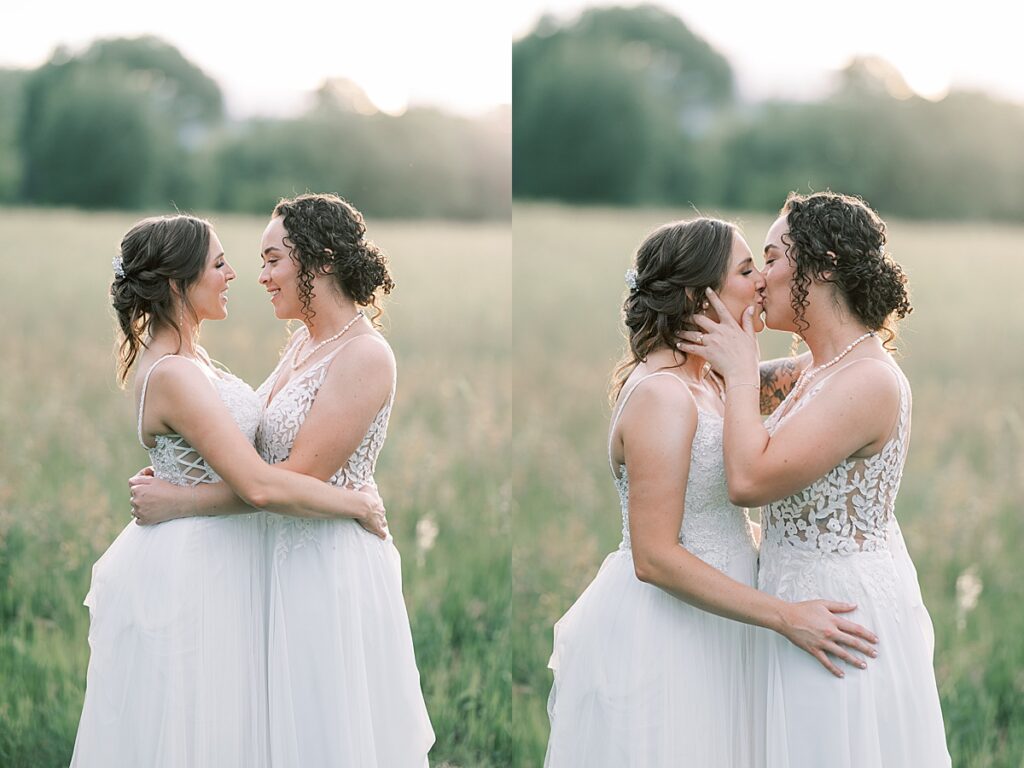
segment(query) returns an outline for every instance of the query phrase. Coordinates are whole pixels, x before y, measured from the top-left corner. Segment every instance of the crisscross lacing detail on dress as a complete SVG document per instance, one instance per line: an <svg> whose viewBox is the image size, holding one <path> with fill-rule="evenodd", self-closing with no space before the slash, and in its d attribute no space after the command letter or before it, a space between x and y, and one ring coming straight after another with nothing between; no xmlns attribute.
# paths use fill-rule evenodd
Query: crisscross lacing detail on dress
<svg viewBox="0 0 1024 768"><path fill-rule="evenodd" d="M145 403L150 377L157 366L169 357L182 357L203 370L199 363L184 356L169 354L161 357L151 366L144 377L140 399L137 434L140 442L149 454L156 476L177 485L192 486L220 481L220 477L195 449L180 434L172 433L154 435L154 447L147 446L143 440L142 426ZM229 373L220 373L212 378L203 371L231 413L237 425L250 442L254 440L259 418L259 404L253 391L246 383Z"/></svg>

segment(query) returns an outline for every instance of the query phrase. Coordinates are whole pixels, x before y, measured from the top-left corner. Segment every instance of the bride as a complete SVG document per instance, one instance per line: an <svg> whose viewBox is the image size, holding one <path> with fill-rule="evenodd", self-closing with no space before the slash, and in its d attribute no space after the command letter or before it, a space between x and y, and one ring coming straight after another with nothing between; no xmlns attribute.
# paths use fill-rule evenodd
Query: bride
<svg viewBox="0 0 1024 768"><path fill-rule="evenodd" d="M733 226L720 220L702 218L663 226L648 237L637 251L624 311L630 346L612 385L616 400L609 435L609 463L621 503L624 536L618 550L608 556L591 585L556 625L551 667L555 676L549 700L551 730L545 764L548 768L640 766L654 768L680 765L750 768L763 761L763 686L755 656L756 626L771 628L840 677L845 673L825 654L829 653L863 668L855 650L872 656L873 634L842 616L856 606L808 598L791 603L757 590L757 541L746 511L729 502L722 456L723 395L698 352L680 353L675 347L680 332L691 327L700 313L736 318L755 301L764 283L745 242ZM704 288L716 287L722 300L713 309L705 307Z"/></svg>
<svg viewBox="0 0 1024 768"><path fill-rule="evenodd" d="M766 757L768 768L877 768L950 765L932 662L934 635L912 565L893 513L909 443L911 420L910 384L885 347L895 336L893 320L911 312L904 273L885 251L886 229L878 215L860 199L828 192L807 196L791 195L767 235L763 308L767 326L799 334L808 346L814 361L764 425L758 414L756 325L749 309L741 326L725 310L726 298L709 295L720 322L695 317L699 329L685 332L681 350L706 357L731 391L724 410L725 469L731 498L738 503L763 506L764 535L758 584L767 594L795 602L823 593L858 605L851 617L869 624L882 638L880 657L864 672L841 682L825 674L809 659L775 637L765 637L767 689Z"/></svg>
<svg viewBox="0 0 1024 768"><path fill-rule="evenodd" d="M265 677L269 699L269 749L274 768L337 765L384 768L423 767L434 738L420 688L408 618L402 595L400 556L389 533L381 540L354 520L293 518L270 514L266 534L267 667ZM373 471L386 434L395 393L396 371L393 351L365 314L376 309L379 294L394 287L384 254L366 238L363 218L355 208L334 195L303 195L277 204L259 247L264 266L260 276L278 318L302 320L275 369L257 392L263 411L256 440L261 456L272 464L322 479L324 489L346 486L375 488ZM231 486L214 482L191 494L150 477L138 476L131 481L139 512L149 523L186 515L202 515L238 504Z"/></svg>

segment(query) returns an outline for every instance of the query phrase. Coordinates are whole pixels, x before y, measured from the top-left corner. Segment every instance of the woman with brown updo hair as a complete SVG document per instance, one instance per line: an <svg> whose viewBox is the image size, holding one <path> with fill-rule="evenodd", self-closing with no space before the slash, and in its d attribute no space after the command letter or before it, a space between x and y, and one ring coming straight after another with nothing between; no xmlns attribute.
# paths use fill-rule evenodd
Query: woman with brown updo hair
<svg viewBox="0 0 1024 768"><path fill-rule="evenodd" d="M155 476L190 500L219 479L233 490L231 502L215 510L193 511L203 515L150 527L133 499L132 512L138 519L127 526L94 566L89 594L91 651L85 699L71 764L77 768L121 766L183 766L211 768L270 765L267 750L265 556L266 514L257 508L292 516L346 517L385 533L383 508L375 491L365 492L328 486L313 477L269 465L252 446L262 409L251 387L215 365L198 341L201 323L227 317L229 282L236 277L210 224L191 215L154 217L135 224L122 240L110 291L121 337L118 378L122 384L133 369L138 439L149 454Z"/></svg>
<svg viewBox="0 0 1024 768"><path fill-rule="evenodd" d="M765 424L759 416L757 351L752 312L740 322L719 312L720 322L695 317L697 328L684 333L681 351L704 356L725 381L730 394L725 404L725 466L730 498L738 504L762 505L763 536L758 586L769 595L799 601L821 593L858 605L851 617L868 624L880 637L880 655L863 670L842 681L825 674L815 662L772 635L763 637L767 688L766 756L768 768L878 768L950 765L932 662L934 635L912 565L893 512L908 449L911 423L911 386L887 349L895 340L895 322L911 311L904 272L886 250L886 225L862 199L825 191L807 196L792 194L766 236L763 305L766 326L795 333L808 345L813 360ZM711 294L712 307L721 308L722 300Z"/></svg>
<svg viewBox="0 0 1024 768"><path fill-rule="evenodd" d="M549 664L555 675L549 701L551 732L545 766L674 768L680 765L750 768L763 764L764 683L756 663L755 626L771 628L798 648L823 660L827 650L852 660L851 648L869 652L870 632L840 616L855 606L816 599L790 603L757 590L757 532L744 509L731 503L726 486L722 442L724 404L732 395L709 372L703 356L675 349L680 335L703 317L736 319L757 300L765 283L744 240L733 225L716 219L703 218L661 226L642 243L627 277L628 293L623 306L629 348L613 377L614 406L609 433L608 460L621 505L623 541L606 559L593 582L555 627L554 650ZM766 390L781 387L778 364L766 365ZM705 290L717 290L721 301L709 307Z"/></svg>
<svg viewBox="0 0 1024 768"><path fill-rule="evenodd" d="M400 557L390 535L375 537L354 520L294 518L270 514L267 529L267 679L270 763L276 768L304 768L308 766L355 766L370 768L422 768L434 738L420 688L408 617L402 595ZM325 480L324 487L375 488L373 470L385 436L395 394L396 368L392 349L375 327L380 297L394 288L384 253L366 237L364 218L353 206L335 195L309 194L279 202L264 232L259 251L264 264L259 278L279 319L301 321L276 368L256 392L263 409L255 444L264 460ZM140 477L150 495L139 503L144 514L161 517L230 505L234 494L225 484L210 484L190 501L176 488Z"/></svg>

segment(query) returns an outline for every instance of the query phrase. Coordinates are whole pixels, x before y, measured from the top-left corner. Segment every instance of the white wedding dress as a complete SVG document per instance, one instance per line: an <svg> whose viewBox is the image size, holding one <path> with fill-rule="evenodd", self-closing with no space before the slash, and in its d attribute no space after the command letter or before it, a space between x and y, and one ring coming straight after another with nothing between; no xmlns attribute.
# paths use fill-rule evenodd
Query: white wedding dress
<svg viewBox="0 0 1024 768"><path fill-rule="evenodd" d="M933 668L934 635L930 618L923 604L915 570L906 549L893 513L910 437L911 392L907 381L894 362L891 366L900 386L900 411L894 434L878 454L863 459L847 459L806 489L763 508L763 537L760 559L759 588L791 602L822 598L857 604L857 610L842 616L869 628L879 637L878 659L868 659L867 670L850 669L843 680L833 676L814 659L781 636L762 632L767 692L766 758L768 768L900 768L911 766L938 768L950 765ZM785 400L765 424L770 434L819 393L829 377L822 378L794 405Z"/></svg>
<svg viewBox="0 0 1024 768"><path fill-rule="evenodd" d="M402 594L400 556L390 536L382 541L351 519L314 520L269 514L268 519L269 616L268 641L269 740L273 768L349 767L354 768L422 768L434 737L421 693L408 618ZM308 369L293 377L268 401L282 369L307 331L303 327L257 394L265 406L256 441L257 449L269 464L286 460L334 357L354 338L343 344ZM375 417L360 445L329 482L337 486L374 486L373 470L385 437L395 389Z"/></svg>
<svg viewBox="0 0 1024 768"><path fill-rule="evenodd" d="M750 768L761 764L764 693L756 687L755 646L756 628L708 613L636 578L630 545L628 492L629 482L625 465L611 468L621 504L623 540L618 549L607 557L595 579L555 627L554 649L549 664L555 675L548 706L551 728L545 764L549 768L677 768L684 765L705 768ZM757 576L757 552L746 510L733 506L728 499L722 451L723 420L719 415L699 409L679 540L680 545L737 581L753 586ZM610 435L634 391L654 376L672 376L682 388L686 385L666 371L642 376L625 391L612 421Z"/></svg>
<svg viewBox="0 0 1024 768"><path fill-rule="evenodd" d="M131 521L93 567L91 586L85 601L90 610L90 655L85 698L71 765L75 768L264 768L266 761L266 685L264 581L265 512L179 519L144 528ZM156 477L184 487L216 481L220 478L178 434L156 435L154 447L147 447ZM237 377L199 365L249 441L253 441L260 416L260 406L254 391ZM139 440L149 374L169 355L157 361L145 375L139 407Z"/></svg>

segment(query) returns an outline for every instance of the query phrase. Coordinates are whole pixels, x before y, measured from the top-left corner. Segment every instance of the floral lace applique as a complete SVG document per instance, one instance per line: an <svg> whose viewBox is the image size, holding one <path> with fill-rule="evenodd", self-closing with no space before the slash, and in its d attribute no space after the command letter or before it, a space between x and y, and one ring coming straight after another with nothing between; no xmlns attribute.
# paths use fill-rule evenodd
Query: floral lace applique
<svg viewBox="0 0 1024 768"><path fill-rule="evenodd" d="M786 498L766 505L763 509L765 544L843 554L884 550L888 548L888 533L904 464L909 431L910 407L909 385L899 373L900 407L896 432L879 453L867 458L848 458L806 488ZM786 413L784 404L765 422L769 434L773 434L784 420L804 407L822 388L824 380L811 390Z"/></svg>
<svg viewBox="0 0 1024 768"><path fill-rule="evenodd" d="M326 377L333 354L319 361L313 366L287 382L266 406L256 436L256 447L262 458L272 465L287 459L303 423ZM390 396L371 423L366 434L346 463L327 481L334 486L376 487L373 475L377 459L384 442L395 393L394 384ZM276 529L274 552L275 559L280 560L293 550L311 543L318 545L317 531L319 526L328 525L335 521L282 516L272 516L272 522ZM281 364L261 386L257 392L265 402L277 377Z"/></svg>

